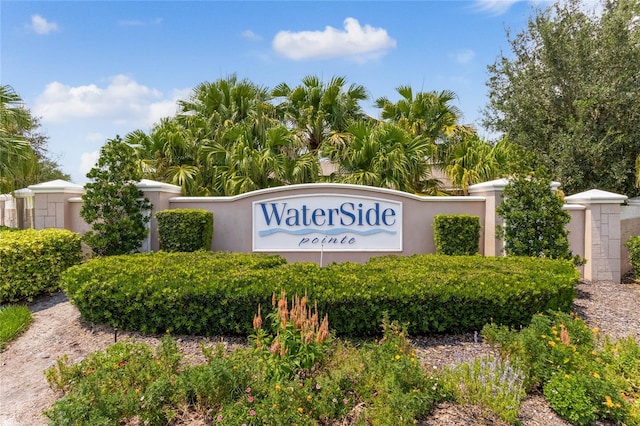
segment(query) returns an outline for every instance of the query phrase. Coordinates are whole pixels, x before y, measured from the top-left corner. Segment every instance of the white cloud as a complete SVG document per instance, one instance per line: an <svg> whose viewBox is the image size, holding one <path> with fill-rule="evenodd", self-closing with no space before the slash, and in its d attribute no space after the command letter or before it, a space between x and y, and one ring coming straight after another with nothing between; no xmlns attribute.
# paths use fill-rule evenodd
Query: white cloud
<svg viewBox="0 0 640 426"><path fill-rule="evenodd" d="M382 56L389 50L396 47L396 41L390 37L384 28L375 28L369 25L361 26L357 19L349 17L344 20L344 31L328 26L322 31L305 31L297 32L281 31L277 33L273 40L272 45L275 51L285 57L295 60L340 57L347 57L362 62Z"/></svg>
<svg viewBox="0 0 640 426"><path fill-rule="evenodd" d="M27 25L27 29L28 28L33 31L37 34L42 35L46 35L52 32L58 31L59 29L57 23L48 21L40 15L31 15L31 23Z"/></svg>
<svg viewBox="0 0 640 426"><path fill-rule="evenodd" d="M130 77L125 75L117 75L110 78L109 82L104 88L94 84L79 86L70 86L56 81L47 85L44 91L35 101L34 112L37 116L41 116L44 123L62 123L80 119L99 119L120 125L127 124L136 127L149 127L161 117L175 114L175 101L185 93L176 90L171 96L165 96L159 91L140 84Z"/></svg>
<svg viewBox="0 0 640 426"><path fill-rule="evenodd" d="M241 33L241 37L252 41L261 41L262 39L262 37L251 30L246 30Z"/></svg>
<svg viewBox="0 0 640 426"><path fill-rule="evenodd" d="M454 58L456 62L460 64L464 64L468 63L473 60L475 56L475 52L474 51L469 49L465 49L457 52L454 54Z"/></svg>
<svg viewBox="0 0 640 426"><path fill-rule="evenodd" d="M513 4L514 4L519 0L475 0L475 4L474 7L478 10L482 11L487 12L493 15L501 15L507 12Z"/></svg>
<svg viewBox="0 0 640 426"><path fill-rule="evenodd" d="M92 152L85 152L81 154L80 159L80 164L78 167L78 171L82 176L86 176L86 175L96 164L99 157L100 151L94 151Z"/></svg>

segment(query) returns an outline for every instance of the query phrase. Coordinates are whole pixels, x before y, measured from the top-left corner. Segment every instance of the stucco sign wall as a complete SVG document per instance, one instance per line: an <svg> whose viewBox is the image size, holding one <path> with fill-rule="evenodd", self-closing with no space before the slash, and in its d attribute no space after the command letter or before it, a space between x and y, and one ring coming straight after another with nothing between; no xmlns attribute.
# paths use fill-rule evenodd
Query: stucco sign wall
<svg viewBox="0 0 640 426"><path fill-rule="evenodd" d="M253 202L253 251L402 251L402 203L379 198L337 194L319 194L314 195L273 198Z"/></svg>

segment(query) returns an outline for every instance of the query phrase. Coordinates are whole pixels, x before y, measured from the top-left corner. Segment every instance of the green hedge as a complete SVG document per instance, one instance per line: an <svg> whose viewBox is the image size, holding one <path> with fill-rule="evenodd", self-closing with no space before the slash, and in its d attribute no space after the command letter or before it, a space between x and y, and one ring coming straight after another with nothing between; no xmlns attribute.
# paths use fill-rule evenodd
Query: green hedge
<svg viewBox="0 0 640 426"><path fill-rule="evenodd" d="M473 255L479 253L479 241L480 221L478 216L474 216L461 214L455 215L447 215L441 214L435 216L433 224L434 230L434 237L437 253L447 255Z"/></svg>
<svg viewBox="0 0 640 426"><path fill-rule="evenodd" d="M307 293L311 301L317 301L320 311L328 313L331 328L339 335L366 336L379 334L384 311L388 312L390 319L410 323L409 332L414 335L479 330L488 322L516 326L529 323L533 314L551 309L568 311L572 306L579 274L570 261L526 258L488 258L477 256L416 255L411 257L391 256L375 258L365 264L343 263L322 268L312 263L287 263L283 258L275 255L198 252L194 253L167 253L159 252L97 259L69 269L63 276L63 286L85 319L125 329L156 333L166 331L204 335L227 334L250 334L252 321L258 304L263 305L263 313L270 309L272 293L284 290L290 295Z"/></svg>
<svg viewBox="0 0 640 426"><path fill-rule="evenodd" d="M634 274L636 278L640 278L640 236L631 236L625 243L629 250L629 256L631 264L632 265Z"/></svg>
<svg viewBox="0 0 640 426"><path fill-rule="evenodd" d="M60 275L69 267L81 262L81 238L79 234L67 230L51 229L40 230L26 229L19 232L1 232L0 239L0 304L32 300L35 296L60 289Z"/></svg>
<svg viewBox="0 0 640 426"><path fill-rule="evenodd" d="M173 209L161 211L155 214L158 224L159 243L162 250L170 252L192 252L198 250L210 250L211 248L213 233L213 212L202 209Z"/></svg>

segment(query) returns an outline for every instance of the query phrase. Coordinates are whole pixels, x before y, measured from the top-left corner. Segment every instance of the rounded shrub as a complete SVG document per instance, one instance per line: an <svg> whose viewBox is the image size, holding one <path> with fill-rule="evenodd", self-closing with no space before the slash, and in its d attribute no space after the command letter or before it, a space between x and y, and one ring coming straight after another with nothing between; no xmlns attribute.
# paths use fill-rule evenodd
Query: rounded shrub
<svg viewBox="0 0 640 426"><path fill-rule="evenodd" d="M60 276L69 267L81 262L81 235L70 231L58 229L48 229L40 230L26 229L19 232L2 232L0 239L0 304L31 300L38 295L59 290L60 286Z"/></svg>
<svg viewBox="0 0 640 426"><path fill-rule="evenodd" d="M478 216L459 214L455 215L453 214L447 215L441 214L435 216L433 224L434 230L434 238L436 246L436 253L447 255L471 255L478 254L479 250L480 228L480 221Z"/></svg>
<svg viewBox="0 0 640 426"><path fill-rule="evenodd" d="M346 263L320 268L317 264L300 262L288 264L284 258L275 255L200 251L192 253L148 253L94 259L69 269L63 276L65 290L87 320L132 330L210 335L223 334L250 334L256 308L260 303L266 315L274 294L304 295L317 302L319 311L328 313L330 326L338 335L361 336L379 335L383 316L409 325L409 332L413 335L480 330L487 322L516 326L528 324L533 314L551 309L568 311L572 305L579 276L571 261L528 258L486 258L478 256L443 256L439 255L389 256L374 258L364 264Z"/></svg>
<svg viewBox="0 0 640 426"><path fill-rule="evenodd" d="M162 250L170 252L192 252L198 250L210 250L211 248L213 233L213 212L202 209L172 209L161 211L156 213L156 218L158 222L158 229L160 246Z"/></svg>

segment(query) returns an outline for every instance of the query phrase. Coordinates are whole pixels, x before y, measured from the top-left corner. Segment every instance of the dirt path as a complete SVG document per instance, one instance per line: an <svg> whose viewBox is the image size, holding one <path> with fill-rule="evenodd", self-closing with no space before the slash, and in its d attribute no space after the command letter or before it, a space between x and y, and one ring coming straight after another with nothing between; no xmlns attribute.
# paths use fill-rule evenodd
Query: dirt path
<svg viewBox="0 0 640 426"><path fill-rule="evenodd" d="M80 325L80 316L78 310L70 304L63 293L58 293L50 297L45 298L31 306L34 321L28 330L15 341L8 345L8 349L0 354L0 426L21 425L35 425L46 424L46 418L39 413L50 406L57 398L56 394L49 389L43 374L44 370L55 364L56 358L62 354L68 354L70 361L76 361L87 353L107 347L114 338L106 333L94 333Z"/></svg>

